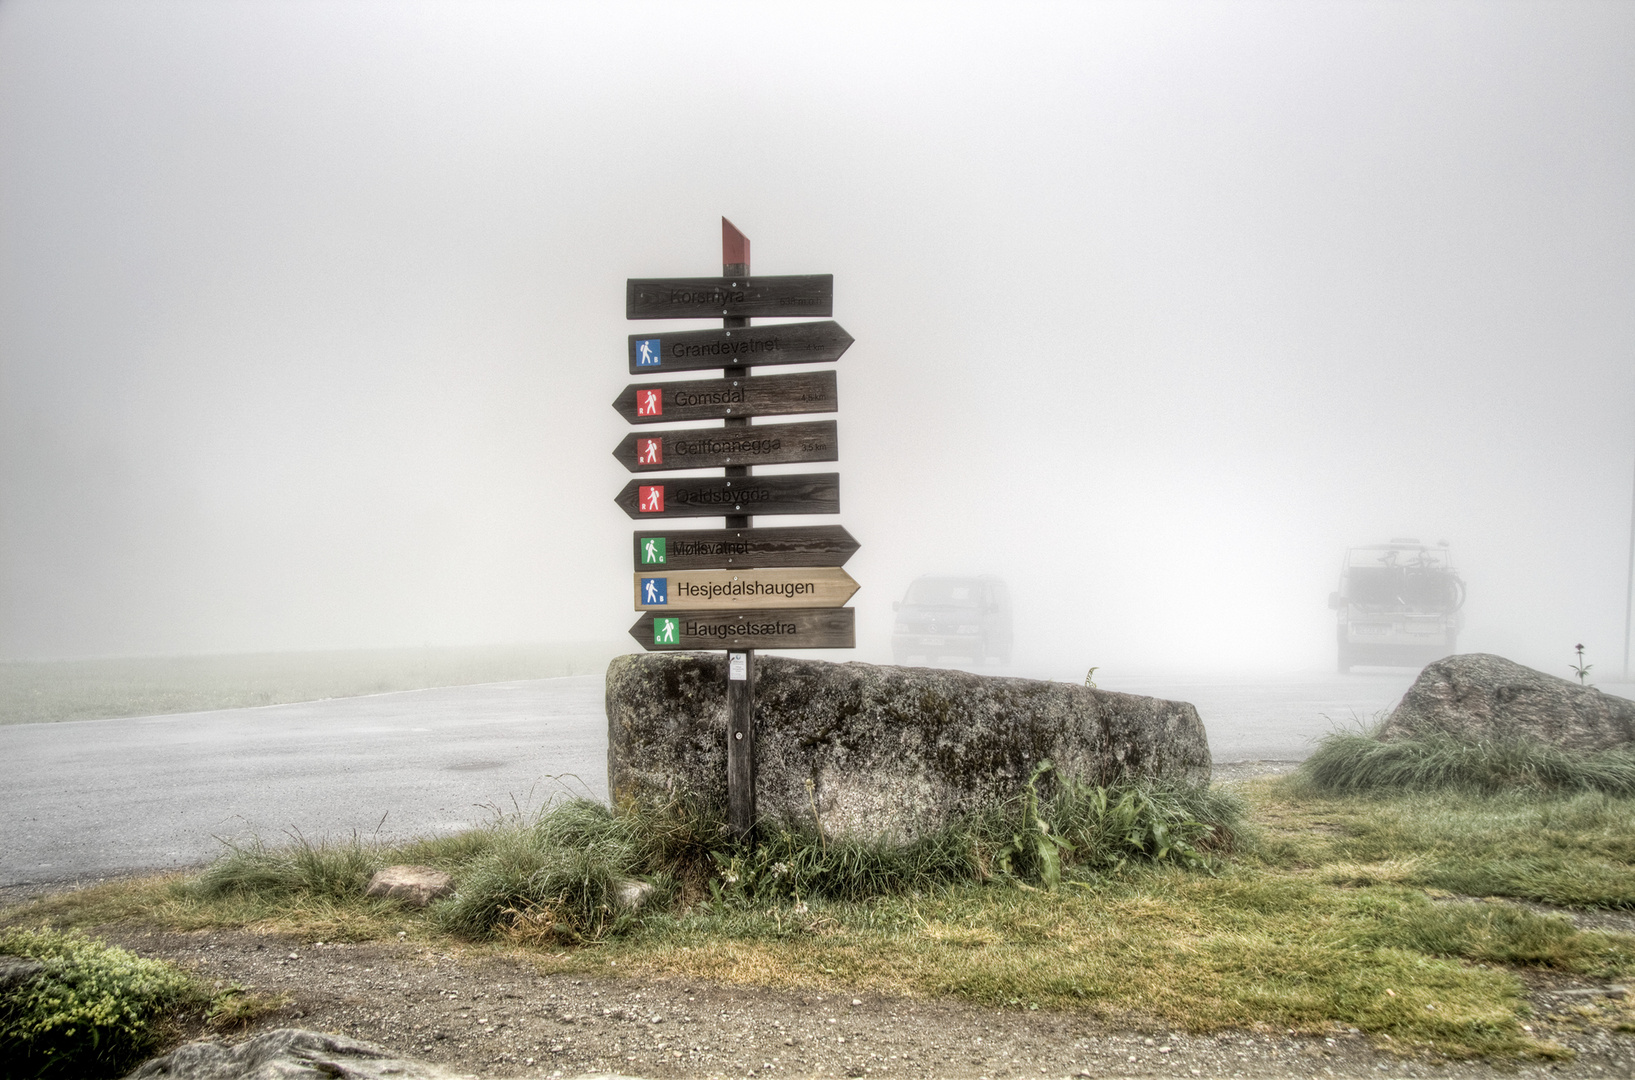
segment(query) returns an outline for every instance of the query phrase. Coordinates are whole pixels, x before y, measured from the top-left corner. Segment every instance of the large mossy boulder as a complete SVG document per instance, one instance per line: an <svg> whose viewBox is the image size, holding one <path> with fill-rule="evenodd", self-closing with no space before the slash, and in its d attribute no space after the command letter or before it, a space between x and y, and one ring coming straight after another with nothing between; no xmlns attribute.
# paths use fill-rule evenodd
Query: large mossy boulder
<svg viewBox="0 0 1635 1080"><path fill-rule="evenodd" d="M1570 751L1591 752L1635 745L1635 701L1608 695L1595 688L1534 670L1494 654L1458 654L1428 664L1381 728L1380 739L1391 741L1441 734L1471 742L1530 738Z"/></svg>
<svg viewBox="0 0 1635 1080"><path fill-rule="evenodd" d="M764 818L796 826L820 820L825 833L905 838L925 833L962 814L988 809L1016 796L1038 763L1049 759L1060 776L1101 784L1124 778L1150 777L1187 785L1208 782L1211 760L1204 728L1193 705L1046 681L981 676L959 671L765 657L756 657L755 716L758 812ZM609 725L609 789L615 801L681 798L719 807L726 805L726 658L724 653L656 653L616 657L606 673L606 709Z"/></svg>

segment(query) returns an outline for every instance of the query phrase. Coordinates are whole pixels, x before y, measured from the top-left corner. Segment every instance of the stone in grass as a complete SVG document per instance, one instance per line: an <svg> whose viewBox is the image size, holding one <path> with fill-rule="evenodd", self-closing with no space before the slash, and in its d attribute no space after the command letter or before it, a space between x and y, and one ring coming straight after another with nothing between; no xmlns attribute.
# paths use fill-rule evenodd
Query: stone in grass
<svg viewBox="0 0 1635 1080"><path fill-rule="evenodd" d="M755 719L758 812L775 823L810 826L816 816L827 834L904 839L927 833L963 814L985 810L1016 797L1038 762L1050 759L1062 775L1101 785L1122 778L1155 778L1182 784L1208 783L1211 757L1202 723L1191 704L1087 688L1076 684L976 675L959 671L761 657L756 658ZM655 653L615 658L606 677L610 791L615 799L660 800L681 796L719 807L726 803L726 656L721 653Z"/></svg>
<svg viewBox="0 0 1635 1080"><path fill-rule="evenodd" d="M424 907L436 899L449 895L454 891L451 876L446 873L429 867L408 865L398 865L385 868L374 874L366 891L366 896L398 899L412 906Z"/></svg>
<svg viewBox="0 0 1635 1080"><path fill-rule="evenodd" d="M1606 694L1593 687L1537 671L1493 654L1454 655L1427 665L1380 730L1381 740L1393 741L1440 733L1471 741L1530 737L1566 750L1588 752L1635 746L1635 701Z"/></svg>

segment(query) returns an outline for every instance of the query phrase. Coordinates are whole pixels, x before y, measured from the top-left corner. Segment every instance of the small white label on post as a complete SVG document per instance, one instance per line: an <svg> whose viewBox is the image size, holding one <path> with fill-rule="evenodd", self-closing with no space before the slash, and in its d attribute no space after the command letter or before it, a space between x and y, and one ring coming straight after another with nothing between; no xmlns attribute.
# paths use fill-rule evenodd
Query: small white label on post
<svg viewBox="0 0 1635 1080"><path fill-rule="evenodd" d="M747 654L742 652L729 652L729 681L747 681Z"/></svg>

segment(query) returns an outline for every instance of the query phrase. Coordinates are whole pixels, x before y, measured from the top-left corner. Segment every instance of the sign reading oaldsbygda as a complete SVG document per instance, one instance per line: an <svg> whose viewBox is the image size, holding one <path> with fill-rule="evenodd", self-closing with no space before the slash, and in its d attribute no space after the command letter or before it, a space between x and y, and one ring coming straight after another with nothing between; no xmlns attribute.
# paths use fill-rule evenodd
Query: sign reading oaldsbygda
<svg viewBox="0 0 1635 1080"><path fill-rule="evenodd" d="M696 477L631 480L616 497L616 503L633 519L672 517L716 517L731 514L758 515L835 514L840 512L838 473L798 474L736 477Z"/></svg>
<svg viewBox="0 0 1635 1080"><path fill-rule="evenodd" d="M836 421L829 420L730 428L689 429L629 433L612 453L629 471L638 472L722 467L732 465L757 465L833 461L838 459Z"/></svg>
<svg viewBox="0 0 1635 1080"><path fill-rule="evenodd" d="M840 607L857 591L859 585L844 569L822 567L652 572L637 572L634 576L635 609L655 611L754 608Z"/></svg>
<svg viewBox="0 0 1635 1080"><path fill-rule="evenodd" d="M745 610L709 610L668 615L644 613L628 631L646 650L855 648L855 608L757 609Z"/></svg>

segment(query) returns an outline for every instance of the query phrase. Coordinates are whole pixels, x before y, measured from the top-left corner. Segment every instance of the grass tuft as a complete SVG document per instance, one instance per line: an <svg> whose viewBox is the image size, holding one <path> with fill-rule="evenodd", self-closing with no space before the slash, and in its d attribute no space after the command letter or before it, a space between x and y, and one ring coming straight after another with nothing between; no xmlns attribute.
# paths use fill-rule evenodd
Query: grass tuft
<svg viewBox="0 0 1635 1080"><path fill-rule="evenodd" d="M1463 740L1442 732L1411 739L1384 742L1370 732L1348 731L1327 735L1297 773L1315 791L1334 795L1451 790L1494 793L1523 789L1534 791L1596 791L1619 796L1635 795L1635 750L1617 749L1593 752L1570 752L1535 739Z"/></svg>

